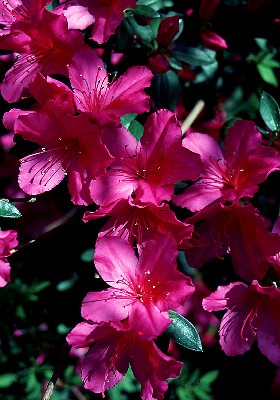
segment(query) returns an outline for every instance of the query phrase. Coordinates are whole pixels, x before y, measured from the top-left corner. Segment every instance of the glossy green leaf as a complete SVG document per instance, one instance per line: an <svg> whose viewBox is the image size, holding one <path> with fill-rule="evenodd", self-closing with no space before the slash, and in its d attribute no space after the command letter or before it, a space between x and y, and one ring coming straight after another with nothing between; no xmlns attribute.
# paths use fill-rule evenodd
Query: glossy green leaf
<svg viewBox="0 0 280 400"><path fill-rule="evenodd" d="M129 113L131 114L127 114L120 117L120 121L123 126L124 126L127 130L129 126L132 121L136 118L137 114L135 113Z"/></svg>
<svg viewBox="0 0 280 400"><path fill-rule="evenodd" d="M137 5L133 10L133 14L135 15L139 15L148 18L159 18L160 16L160 15L156 10L151 7L147 5L141 5L137 4Z"/></svg>
<svg viewBox="0 0 280 400"><path fill-rule="evenodd" d="M193 324L181 315L171 309L169 312L169 316L172 322L166 330L165 332L170 336L170 338L180 345L191 350L198 351L203 351L202 346L201 340L197 331Z"/></svg>
<svg viewBox="0 0 280 400"><path fill-rule="evenodd" d="M192 47L183 46L185 47L180 46L178 49L173 51L173 57L180 61L184 62L190 65L197 66L199 66L208 65L216 62L216 55L215 51L208 49L204 48Z"/></svg>
<svg viewBox="0 0 280 400"><path fill-rule="evenodd" d="M172 1L166 0L138 0L137 2L137 6L142 5L150 6L152 8L157 11L158 11L163 8L172 7L174 3Z"/></svg>
<svg viewBox="0 0 280 400"><path fill-rule="evenodd" d="M21 214L19 210L11 203L8 200L4 199L0 199L0 217L17 218L21 217Z"/></svg>
<svg viewBox="0 0 280 400"><path fill-rule="evenodd" d="M280 111L279 106L275 99L269 94L265 92L264 91L261 95L260 102L260 113L263 120L268 127L273 131L279 130L280 128Z"/></svg>

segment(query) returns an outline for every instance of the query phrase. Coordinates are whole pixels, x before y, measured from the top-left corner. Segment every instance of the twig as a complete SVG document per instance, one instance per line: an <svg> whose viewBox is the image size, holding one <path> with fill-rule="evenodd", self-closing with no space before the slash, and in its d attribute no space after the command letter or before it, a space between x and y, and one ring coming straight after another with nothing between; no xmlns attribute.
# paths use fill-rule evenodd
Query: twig
<svg viewBox="0 0 280 400"><path fill-rule="evenodd" d="M41 396L41 400L49 400L51 397L54 391L55 385L57 381L61 375L70 351L71 347L68 343L65 343L62 356L58 364L55 369L51 378L49 381L45 391L44 392L42 398Z"/></svg>
<svg viewBox="0 0 280 400"><path fill-rule="evenodd" d="M182 132L183 136L186 132L191 126L200 113L204 107L205 106L205 102L202 100L198 100L194 107L184 121L181 128L182 130Z"/></svg>

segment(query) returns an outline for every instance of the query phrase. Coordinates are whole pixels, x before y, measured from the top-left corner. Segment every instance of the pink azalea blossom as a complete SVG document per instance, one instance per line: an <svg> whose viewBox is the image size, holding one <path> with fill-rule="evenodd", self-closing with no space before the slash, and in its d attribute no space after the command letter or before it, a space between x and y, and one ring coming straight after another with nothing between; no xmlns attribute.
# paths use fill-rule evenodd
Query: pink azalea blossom
<svg viewBox="0 0 280 400"><path fill-rule="evenodd" d="M10 282L10 265L7 259L11 254L11 250L15 248L18 244L17 236L18 236L17 232L14 230L3 230L5 231L0 230L0 287L4 287L6 284Z"/></svg>
<svg viewBox="0 0 280 400"><path fill-rule="evenodd" d="M144 332L152 336L158 336L169 326L170 322L168 311L187 301L193 293L194 289L191 279L178 271L176 262L178 253L175 243L167 238L162 238L161 242L149 241L142 247L138 259L132 245L118 237L105 237L97 240L94 256L94 263L99 275L107 282L110 288L100 292L89 292L83 300L82 309L83 318L97 322L121 321L129 318L130 324L135 330Z"/></svg>
<svg viewBox="0 0 280 400"><path fill-rule="evenodd" d="M94 212L86 211L83 218L84 222L105 217L110 217L109 219L99 231L98 238L106 236L117 236L122 238L132 244L142 245L148 240L152 239L161 240L163 235L174 240L178 247L184 242L183 248L187 248L187 242L191 240L193 229L193 225L184 223L178 220L175 214L170 208L168 204L164 203L160 206L156 206L151 203L141 205L132 200L121 200L116 203L112 203L108 206L101 206Z"/></svg>
<svg viewBox="0 0 280 400"><path fill-rule="evenodd" d="M217 258L222 258L225 254L229 253L234 267L237 274L245 280L250 281L254 279L263 279L269 268L268 257L276 255L279 251L280 247L280 236L269 231L267 222L261 215L258 210L250 204L242 205L238 202L234 203L229 206L223 206L219 202L215 202L193 216L189 218L187 218L185 222L195 225L196 228L191 239L193 246L186 250L186 257L190 266L196 268L200 268L209 261Z"/></svg>
<svg viewBox="0 0 280 400"><path fill-rule="evenodd" d="M82 30L93 24L92 30L90 38L100 44L107 42L111 35L115 33L116 28L120 25L123 18L123 13L126 8L134 8L136 5L136 0L114 0L110 1L98 0L71 0L69 1L64 1L62 5L56 8L54 12L58 14L63 13L67 18L70 29L77 29Z"/></svg>
<svg viewBox="0 0 280 400"><path fill-rule="evenodd" d="M21 21L27 22L49 3L50 3L50 0L3 0L0 4L0 35L4 35L9 33L11 25L16 22Z"/></svg>
<svg viewBox="0 0 280 400"><path fill-rule="evenodd" d="M8 70L0 87L2 95L6 101L11 102L17 101L23 97L29 95L28 90L28 86L38 71L45 75L60 74L68 77L68 67L73 56L79 48L88 48L84 41L82 33L74 30L69 30L65 16L61 15L56 15L43 8L39 13L26 23L25 21L19 21L11 26L10 34L0 37L0 48L18 53L18 58L10 70Z"/></svg>
<svg viewBox="0 0 280 400"><path fill-rule="evenodd" d="M87 348L88 351L81 365L81 377L84 383L84 387L96 393L103 393L117 384L126 373L130 364L134 375L141 385L141 398L144 400L162 400L168 387L168 379L177 377L180 374L182 363L167 355L160 351L153 341L151 337L130 328L128 321L97 324L89 321L79 323L67 336L67 340L70 345L77 348Z"/></svg>
<svg viewBox="0 0 280 400"><path fill-rule="evenodd" d="M150 108L149 101L149 97L144 90L150 86L153 75L151 71L145 66L132 66L122 75L117 80L114 75L111 79L105 68L102 60L93 49L86 49L77 52L72 59L69 70L70 81L74 94L77 109L81 112L86 112L90 113L91 118L103 123L113 119L119 122L119 118L124 115L130 113L139 113L148 112Z"/></svg>
<svg viewBox="0 0 280 400"><path fill-rule="evenodd" d="M196 180L201 168L201 163L198 155L184 148L181 142L181 129L174 113L168 110L163 109L150 115L144 127L144 133L139 143L134 136L127 131L122 134L117 136L108 132L103 137L103 141L110 152L115 158L115 160L107 171L105 175L99 178L93 183L91 192L94 202L101 205L107 205L121 199L126 199L131 196L143 203L151 203L158 205L165 200L167 201L171 199L174 192L174 184L184 179Z"/></svg>
<svg viewBox="0 0 280 400"><path fill-rule="evenodd" d="M200 179L195 183L186 189L184 193L174 197L174 204L188 208L192 211L197 211L218 199L223 203L237 200L243 197L252 197L258 191L258 185L265 180L272 171L279 169L280 164L280 160L275 149L262 145L262 137L253 121L238 120L229 129L225 139L224 150L219 145L213 138L205 134L194 132L188 133L183 141L183 145L190 150L200 155L204 167L200 175Z"/></svg>
<svg viewBox="0 0 280 400"><path fill-rule="evenodd" d="M216 33L208 29L210 25L209 22L213 16L214 13L219 4L220 4L221 0L202 0L199 9L199 15L201 22L203 26L200 33L202 43L204 47L217 51L227 49L227 45L225 40Z"/></svg>
<svg viewBox="0 0 280 400"><path fill-rule="evenodd" d="M243 354L250 349L255 341L257 340L260 351L273 363L280 367L280 328L279 324L280 318L280 292L278 288L274 286L262 286L255 280L249 285L239 282L232 283L226 286L219 286L217 290L209 296L203 299L203 307L208 311L227 310L222 319L219 330L221 347L228 356L234 356L239 354Z"/></svg>
<svg viewBox="0 0 280 400"><path fill-rule="evenodd" d="M17 118L15 124L15 133L19 134L25 139L39 144L42 148L38 151L21 159L20 161L19 184L23 191L31 195L35 195L43 193L52 189L57 185L68 175L68 186L72 202L75 204L86 205L92 202L89 192L89 187L96 176L104 173L106 168L113 160L104 146L101 141L101 133L103 129L109 129L117 135L121 133L122 128L118 128L111 126L104 128L99 127L90 123L85 115L74 116L67 114L61 114L57 113L47 114L33 111L27 115L22 115Z"/></svg>

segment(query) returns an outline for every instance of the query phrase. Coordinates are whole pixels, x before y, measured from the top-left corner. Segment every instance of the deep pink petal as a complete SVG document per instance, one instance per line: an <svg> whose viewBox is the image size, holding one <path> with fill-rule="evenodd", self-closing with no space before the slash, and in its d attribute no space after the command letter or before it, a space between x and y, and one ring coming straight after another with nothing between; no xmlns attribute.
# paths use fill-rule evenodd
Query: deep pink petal
<svg viewBox="0 0 280 400"><path fill-rule="evenodd" d="M146 302L144 304L137 300L133 306L130 311L129 316L130 326L137 331L144 334L152 337L156 337L163 333L168 326L169 326L171 322L169 316L167 312L162 312L156 307L151 303Z"/></svg>
<svg viewBox="0 0 280 400"><path fill-rule="evenodd" d="M203 46L209 49L216 51L220 51L228 48L226 41L220 36L214 32L207 30L200 33Z"/></svg>
<svg viewBox="0 0 280 400"><path fill-rule="evenodd" d="M168 356L160 351L154 343L153 341L141 341L138 346L137 357L131 358L131 367L136 379L141 383L141 397L146 400L151 399L163 399L165 393L168 388L168 379L179 376L183 364L172 357Z"/></svg>
<svg viewBox="0 0 280 400"><path fill-rule="evenodd" d="M150 86L153 75L151 71L146 66L132 66L112 84L110 94L107 98L106 110L110 116L118 117L130 113L141 113L148 112L150 108L149 99L149 95L143 91Z"/></svg>
<svg viewBox="0 0 280 400"><path fill-rule="evenodd" d="M5 260L1 259L0 260L0 287L4 287L6 284L10 282L10 272L11 268L9 262Z"/></svg>

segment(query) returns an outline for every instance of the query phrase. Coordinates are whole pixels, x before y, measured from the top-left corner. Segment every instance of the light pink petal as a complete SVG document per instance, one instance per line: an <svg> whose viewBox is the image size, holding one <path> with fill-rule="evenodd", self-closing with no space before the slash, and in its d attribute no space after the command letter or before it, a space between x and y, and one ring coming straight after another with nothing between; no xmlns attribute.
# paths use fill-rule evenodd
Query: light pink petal
<svg viewBox="0 0 280 400"><path fill-rule="evenodd" d="M120 321L126 319L132 304L132 300L131 297L125 296L125 292L124 289L120 291L114 288L110 288L100 292L89 292L85 297L82 304L82 309L81 313L83 318L94 321L97 323L101 322Z"/></svg>
<svg viewBox="0 0 280 400"><path fill-rule="evenodd" d="M97 241L94 257L94 263L100 275L107 283L116 288L122 288L126 290L131 280L134 280L134 277L137 260L133 247L121 238L113 237L105 237Z"/></svg>
<svg viewBox="0 0 280 400"><path fill-rule="evenodd" d="M88 8L82 5L79 5L77 1L70 1L56 8L52 12L59 15L63 13L67 19L69 29L74 29L83 30L90 26L94 21L94 17L88 10Z"/></svg>
<svg viewBox="0 0 280 400"><path fill-rule="evenodd" d="M65 177L65 171L62 167L59 157L55 160L49 161L53 156L41 150L40 152L32 154L22 159L21 162L18 179L19 185L23 191L31 195L37 195L43 193L52 189L60 183Z"/></svg>

